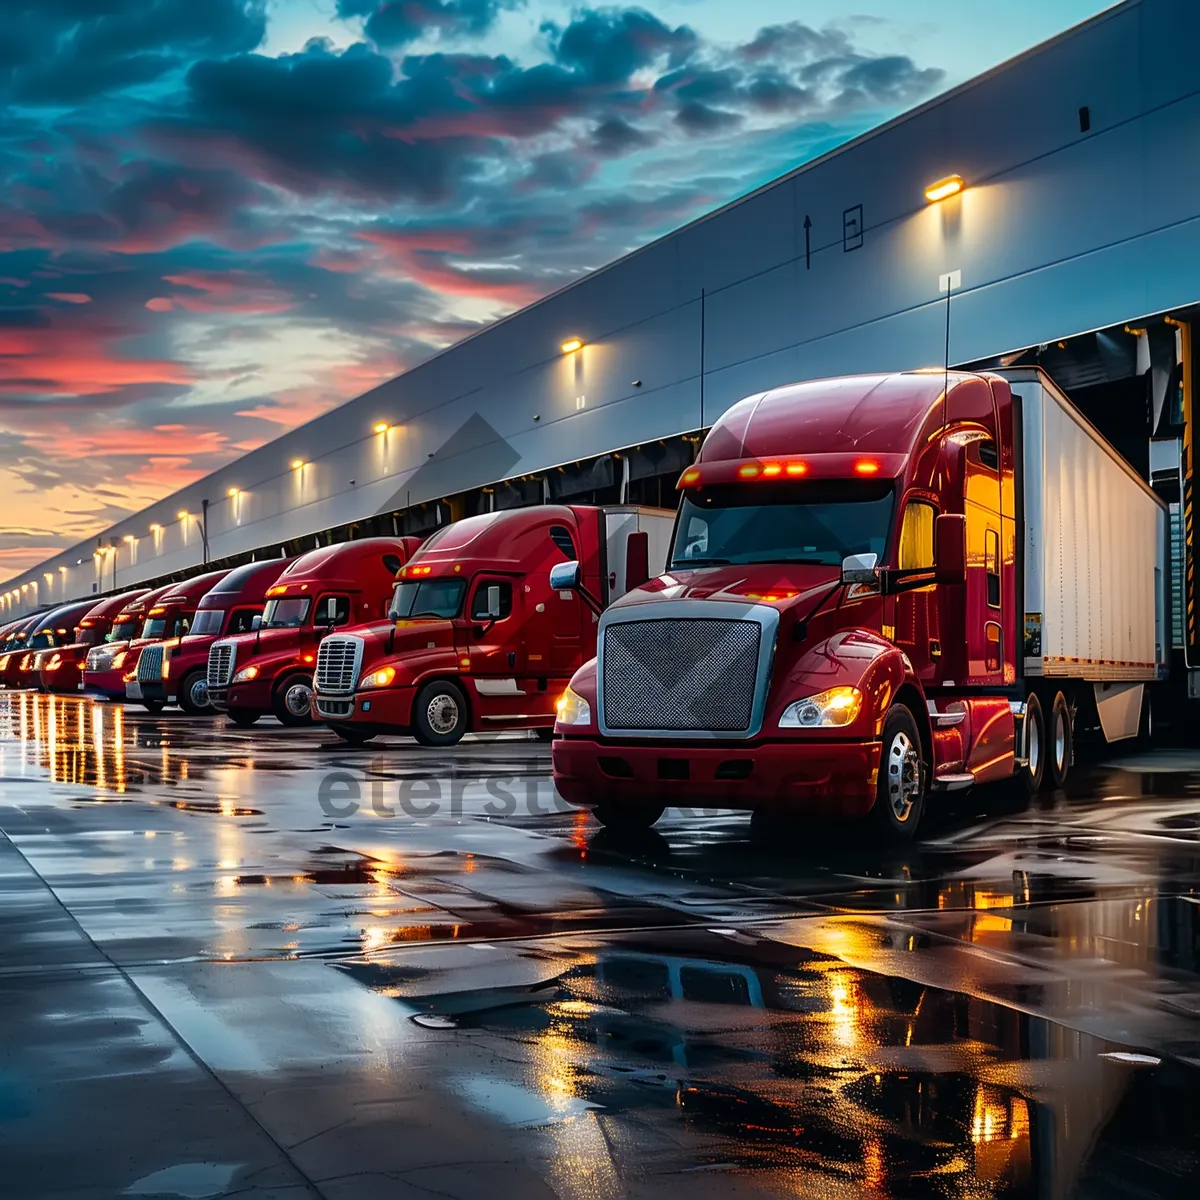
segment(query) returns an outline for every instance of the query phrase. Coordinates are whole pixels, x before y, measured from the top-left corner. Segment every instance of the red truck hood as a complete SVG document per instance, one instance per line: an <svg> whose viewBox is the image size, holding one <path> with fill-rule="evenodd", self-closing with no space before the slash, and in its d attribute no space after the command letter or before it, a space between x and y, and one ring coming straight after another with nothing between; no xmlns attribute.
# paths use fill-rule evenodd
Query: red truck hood
<svg viewBox="0 0 1200 1200"><path fill-rule="evenodd" d="M734 565L695 568L669 572L627 593L611 604L609 612L665 601L692 600L730 602L769 603L784 611L799 609L802 615L840 579L840 567L832 565L772 564Z"/></svg>
<svg viewBox="0 0 1200 1200"><path fill-rule="evenodd" d="M436 618L421 618L413 620L402 620L395 624L394 640L392 636L393 624L388 622L357 626L340 632L363 638L364 644L363 666L381 657L400 657L412 652L428 651L432 642L438 647L452 648L454 643L454 628L452 620ZM391 654L387 654L390 642Z"/></svg>
<svg viewBox="0 0 1200 1200"><path fill-rule="evenodd" d="M244 663L248 655L253 654L257 645L257 655L275 654L298 648L303 640L314 641L313 631L309 629L266 629L256 632L235 635L230 637L213 638L213 641L229 642L236 645L238 661Z"/></svg>

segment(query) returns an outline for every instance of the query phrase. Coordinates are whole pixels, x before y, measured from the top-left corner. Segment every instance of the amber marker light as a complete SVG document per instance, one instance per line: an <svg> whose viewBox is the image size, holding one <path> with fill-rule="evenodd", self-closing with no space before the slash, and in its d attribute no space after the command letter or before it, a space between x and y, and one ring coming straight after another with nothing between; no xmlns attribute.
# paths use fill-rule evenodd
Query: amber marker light
<svg viewBox="0 0 1200 1200"><path fill-rule="evenodd" d="M700 472L696 469L689 469L683 473L680 481L682 486L687 486L698 482L700 478Z"/></svg>
<svg viewBox="0 0 1200 1200"><path fill-rule="evenodd" d="M782 473L782 469L781 465L772 463L763 467L763 476L769 478L777 477Z"/></svg>
<svg viewBox="0 0 1200 1200"><path fill-rule="evenodd" d="M936 203L961 192L964 187L964 182L961 176L954 174L928 186L925 190L925 196L928 202Z"/></svg>
<svg viewBox="0 0 1200 1200"><path fill-rule="evenodd" d="M807 464L803 462L792 462L787 464L786 469L786 474L791 477L797 477L805 475L808 470Z"/></svg>
<svg viewBox="0 0 1200 1200"><path fill-rule="evenodd" d="M754 479L758 477L760 473L760 468L756 465L749 464L739 467L738 472L739 477L745 479Z"/></svg>
<svg viewBox="0 0 1200 1200"><path fill-rule="evenodd" d="M561 346L561 350L563 354L570 354L582 348L583 344L582 339L577 338L571 338L563 342Z"/></svg>
<svg viewBox="0 0 1200 1200"><path fill-rule="evenodd" d="M874 475L878 473L879 469L879 464L872 460L864 460L857 461L854 468L857 473L863 475Z"/></svg>

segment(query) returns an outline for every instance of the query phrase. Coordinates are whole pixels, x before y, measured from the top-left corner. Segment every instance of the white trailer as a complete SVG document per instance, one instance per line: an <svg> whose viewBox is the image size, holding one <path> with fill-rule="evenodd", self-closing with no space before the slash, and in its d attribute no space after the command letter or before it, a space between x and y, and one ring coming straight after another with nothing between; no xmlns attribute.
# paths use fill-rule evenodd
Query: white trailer
<svg viewBox="0 0 1200 1200"><path fill-rule="evenodd" d="M1145 684L1167 676L1168 508L1041 370L1031 368L1002 371L1018 401L1022 455L1018 488L1023 497L1024 665L1025 676L1068 679L1092 686L1101 727L1108 742L1137 735Z"/></svg>

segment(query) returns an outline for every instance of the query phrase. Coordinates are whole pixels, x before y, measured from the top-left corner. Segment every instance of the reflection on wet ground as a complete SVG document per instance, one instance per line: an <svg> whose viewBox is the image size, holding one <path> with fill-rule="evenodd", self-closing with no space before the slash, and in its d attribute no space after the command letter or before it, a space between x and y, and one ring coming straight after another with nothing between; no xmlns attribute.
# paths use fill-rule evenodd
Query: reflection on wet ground
<svg viewBox="0 0 1200 1200"><path fill-rule="evenodd" d="M871 848L852 829L757 828L739 814L669 815L651 835L615 840L554 801L545 748L521 738L472 743L445 754L398 740L351 752L319 732L265 724L247 731L68 698L0 694L0 1005L0 1144L21 1197L147 1194L145 1180L217 1179L213 1196L550 1195L593 1198L672 1193L828 1196L1194 1196L1200 1162L1200 755L1170 750L1079 772L1070 790L1022 804L977 792L937 811L921 844L899 852ZM149 1111L144 1127L107 1114Z"/></svg>

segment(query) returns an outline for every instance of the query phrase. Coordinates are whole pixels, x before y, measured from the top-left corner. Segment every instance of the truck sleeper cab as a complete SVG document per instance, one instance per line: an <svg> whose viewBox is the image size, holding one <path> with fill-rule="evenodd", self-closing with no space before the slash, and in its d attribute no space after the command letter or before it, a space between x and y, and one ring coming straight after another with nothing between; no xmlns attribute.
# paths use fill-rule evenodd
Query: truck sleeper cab
<svg viewBox="0 0 1200 1200"><path fill-rule="evenodd" d="M82 677L83 690L115 700L125 698L125 675L136 658L136 652L131 656L130 645L139 635L145 623L147 610L176 585L168 584L143 593L132 600L116 615L102 643L87 651Z"/></svg>
<svg viewBox="0 0 1200 1200"><path fill-rule="evenodd" d="M150 663L161 657L163 641L183 636L190 631L201 598L228 574L227 570L206 573L172 585L153 604L146 608L144 621L138 637L130 642L126 664L127 669L123 679L126 699L144 702L146 708L153 713L160 712L165 705L155 700L144 701L139 672L139 665L143 656L148 654Z"/></svg>
<svg viewBox="0 0 1200 1200"><path fill-rule="evenodd" d="M148 707L178 704L187 715L212 715L215 711L209 702L207 676L209 648L219 638L252 632L261 618L268 588L273 585L287 565L287 559L280 558L263 562L254 562L231 570L200 598L188 632L143 649L138 661L137 672L143 704Z"/></svg>
<svg viewBox="0 0 1200 1200"><path fill-rule="evenodd" d="M52 693L67 693L79 691L83 686L83 670L87 655L92 647L102 644L112 627L116 616L132 601L144 595L147 590L142 587L92 604L76 627L74 640L70 644L59 647L40 664L39 671L40 684L43 690Z"/></svg>
<svg viewBox="0 0 1200 1200"><path fill-rule="evenodd" d="M23 618L6 629L5 639L0 648L0 687L7 688L16 687L20 669L20 662L27 644L28 639L44 615L44 611Z"/></svg>
<svg viewBox="0 0 1200 1200"><path fill-rule="evenodd" d="M381 732L410 734L424 745L453 745L468 731L553 728L556 699L575 670L594 653L596 615L575 592L550 587L550 565L569 559L581 561L585 585L601 606L650 574L648 562L662 569L674 516L667 511L625 507L546 505L482 514L460 520L434 533L398 575L386 620L348 628L322 642L317 659L314 714L347 741L359 745Z"/></svg>
<svg viewBox="0 0 1200 1200"><path fill-rule="evenodd" d="M651 825L667 805L716 806L819 815L868 816L886 837L908 838L936 793L1014 778L1028 790L1064 781L1071 765L1076 707L1088 707L1109 742L1137 735L1150 683L1165 676L1166 510L1161 501L1041 371L1026 369L984 374L939 372L826 380L782 388L743 400L717 420L692 468L685 471L668 573L617 601L600 619L597 658L579 670L563 697L552 751L555 781L561 795L612 825Z"/></svg>
<svg viewBox="0 0 1200 1200"><path fill-rule="evenodd" d="M267 591L261 622L256 631L219 639L208 648L207 679L209 702L238 726L251 726L265 713L273 713L285 726L311 723L312 680L319 642L334 629L383 617L395 577L421 541L412 537L362 539L318 548L294 559Z"/></svg>

